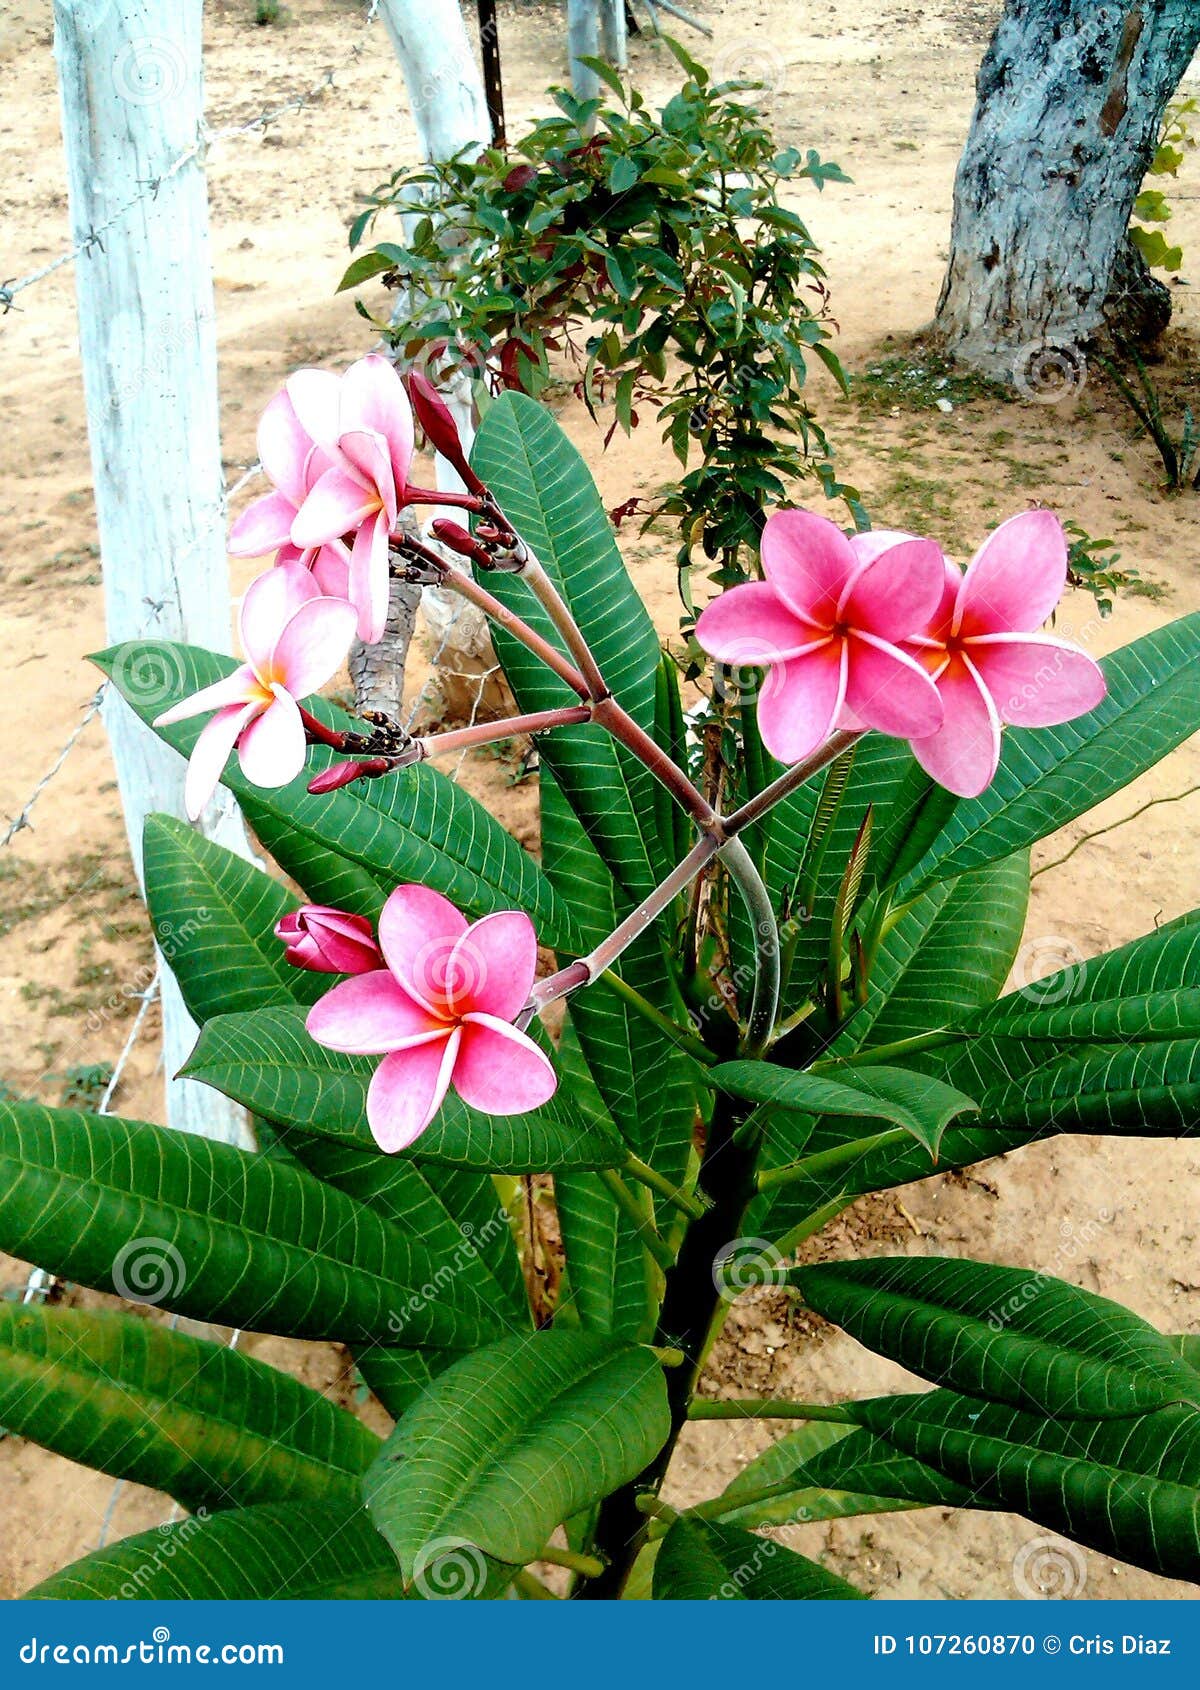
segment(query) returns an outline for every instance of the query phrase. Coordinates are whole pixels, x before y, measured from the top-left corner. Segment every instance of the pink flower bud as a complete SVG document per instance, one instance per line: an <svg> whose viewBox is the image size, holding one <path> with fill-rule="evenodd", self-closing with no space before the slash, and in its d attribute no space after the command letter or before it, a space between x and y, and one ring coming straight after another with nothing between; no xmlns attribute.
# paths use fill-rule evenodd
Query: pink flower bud
<svg viewBox="0 0 1200 1690"><path fill-rule="evenodd" d="M317 775L308 783L307 790L311 795L322 795L348 785L360 779L374 777L387 773L392 766L387 758L372 758L364 760L335 763Z"/></svg>
<svg viewBox="0 0 1200 1690"><path fill-rule="evenodd" d="M466 486L475 492L481 490L482 484L470 469L453 416L436 389L422 371L409 370L404 379L415 416L429 442L437 453L447 460L462 478Z"/></svg>
<svg viewBox="0 0 1200 1690"><path fill-rule="evenodd" d="M371 923L365 918L325 906L306 905L282 918L276 925L275 936L286 946L286 961L297 967L313 971L348 974L372 972L382 966L381 954L372 934Z"/></svg>

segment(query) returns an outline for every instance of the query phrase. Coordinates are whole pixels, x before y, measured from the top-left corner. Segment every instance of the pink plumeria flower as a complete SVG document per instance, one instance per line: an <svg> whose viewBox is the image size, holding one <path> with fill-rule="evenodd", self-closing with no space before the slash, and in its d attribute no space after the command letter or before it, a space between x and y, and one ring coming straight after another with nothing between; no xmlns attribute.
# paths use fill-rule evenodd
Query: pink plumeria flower
<svg viewBox="0 0 1200 1690"><path fill-rule="evenodd" d="M765 747L783 763L796 763L824 744L836 727L868 727L903 738L934 733L942 719L942 706L928 672L900 643L928 623L939 602L943 581L942 555L934 542L886 532L846 538L834 522L799 509L776 512L765 523L760 550L765 581L733 587L710 604L699 617L695 634L703 648L724 664L768 669L758 704L759 727Z"/></svg>
<svg viewBox="0 0 1200 1690"><path fill-rule="evenodd" d="M373 935L370 922L364 917L341 911L332 907L308 904L282 917L274 929L276 937L285 945L286 960L295 967L320 972L359 974L376 970L383 966L382 955Z"/></svg>
<svg viewBox="0 0 1200 1690"><path fill-rule="evenodd" d="M1100 667L1076 644L1037 631L1056 608L1066 585L1069 551L1060 521L1051 511L1035 510L1016 515L1000 525L985 541L964 573L947 559L940 603L927 628L908 647L931 671L944 706L944 724L930 737L913 737L912 752L933 779L959 796L974 797L987 788L996 773L1001 749L1001 726L1047 727L1070 720L1094 708L1105 697L1106 683Z"/></svg>
<svg viewBox="0 0 1200 1690"><path fill-rule="evenodd" d="M275 551L277 563L299 562L311 570L323 595L347 598L350 550L339 538L319 546L302 549L291 544L291 528L297 512L318 479L332 464L301 425L286 386L267 405L258 426L257 443L259 458L275 490L252 503L232 525L227 549L235 556L260 556Z"/></svg>
<svg viewBox="0 0 1200 1690"><path fill-rule="evenodd" d="M432 1122L451 1085L466 1104L491 1115L519 1114L540 1106L554 1094L557 1082L552 1064L535 1042L513 1025L528 1000L536 970L537 946L533 926L524 913L504 910L470 923L445 897L421 885L404 885L390 894L379 919L379 939L386 967L336 985L309 1011L306 1026L317 1043L341 1052L384 1055L368 1090L367 1113L372 1133L383 1151L395 1152L411 1144Z"/></svg>
<svg viewBox="0 0 1200 1690"><path fill-rule="evenodd" d="M414 425L410 402L394 366L384 357L369 355L357 361L341 377L321 370L303 370L290 377L286 389L300 424L329 460L329 466L313 481L291 523L291 544L304 549L323 546L353 533L347 594L358 611L358 636L369 642L379 641L385 629L389 592L388 541L406 499L414 444Z"/></svg>
<svg viewBox="0 0 1200 1690"><path fill-rule="evenodd" d="M343 600L323 596L311 573L296 562L266 571L254 581L242 600L240 615L241 641L247 660L229 676L180 702L157 717L154 726L164 726L214 709L216 713L200 734L190 758L185 786L185 808L195 821L216 787L230 753L236 745L243 775L257 786L275 787L287 784L303 770L306 754L306 735L297 700L327 684L345 660L355 627L354 609Z"/></svg>

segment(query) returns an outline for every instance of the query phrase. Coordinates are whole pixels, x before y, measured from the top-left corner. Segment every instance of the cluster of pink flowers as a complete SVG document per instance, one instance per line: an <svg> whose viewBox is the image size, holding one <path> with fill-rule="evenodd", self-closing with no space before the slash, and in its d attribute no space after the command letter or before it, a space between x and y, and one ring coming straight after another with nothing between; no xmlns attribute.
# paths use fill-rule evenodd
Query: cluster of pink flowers
<svg viewBox="0 0 1200 1690"><path fill-rule="evenodd" d="M835 730L870 728L910 741L916 759L935 781L962 797L976 796L990 784L998 766L1002 723L1034 727L1065 722L1095 707L1106 693L1102 670L1079 646L1037 631L1052 613L1066 586L1068 554L1062 525L1048 510L1023 512L998 526L963 573L933 542L897 532L877 531L847 539L832 522L801 509L772 514L762 535L763 581L732 588L703 610L696 635L705 650L724 664L768 671L757 707L765 747L784 763L795 763L820 747Z"/></svg>
<svg viewBox="0 0 1200 1690"><path fill-rule="evenodd" d="M247 662L231 676L161 714L157 726L216 709L192 753L185 797L188 814L195 820L215 788L229 754L235 747L246 779L266 787L285 785L304 768L306 739L297 701L328 683L345 661L353 635L374 644L384 633L389 597L389 541L402 508L416 492L409 480L415 437L412 407L398 373L387 359L369 354L342 374L307 368L292 375L259 419L258 456L274 490L250 505L230 530L229 548L235 555L258 556L275 551L275 567L256 579L243 599L240 616L241 643Z"/></svg>
<svg viewBox="0 0 1200 1690"><path fill-rule="evenodd" d="M335 1051L382 1056L367 1093L367 1120L381 1149L393 1153L411 1144L431 1123L451 1086L467 1104L493 1115L524 1113L548 1101L558 1085L553 1065L538 1045L514 1024L527 1004L536 973L537 944L532 922L520 911L499 911L471 924L445 897L421 885L403 885L392 893L381 912L377 944L365 919L323 906L308 906L282 919L276 929L291 962L306 969L351 975L324 996L309 1012L306 1027L315 1041Z"/></svg>

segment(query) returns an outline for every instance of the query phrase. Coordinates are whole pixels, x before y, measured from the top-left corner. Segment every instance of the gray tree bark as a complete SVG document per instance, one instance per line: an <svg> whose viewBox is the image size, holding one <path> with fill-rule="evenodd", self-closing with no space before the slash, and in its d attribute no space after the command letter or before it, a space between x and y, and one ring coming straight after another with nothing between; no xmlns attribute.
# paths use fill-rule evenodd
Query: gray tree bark
<svg viewBox="0 0 1200 1690"><path fill-rule="evenodd" d="M1009 0L978 74L976 110L956 178L950 258L934 325L955 357L990 376L1035 389L1046 372L1056 386L1071 379L1069 360L1099 327L1132 206L1155 149L1164 109L1200 44L1200 4L1192 0Z"/></svg>

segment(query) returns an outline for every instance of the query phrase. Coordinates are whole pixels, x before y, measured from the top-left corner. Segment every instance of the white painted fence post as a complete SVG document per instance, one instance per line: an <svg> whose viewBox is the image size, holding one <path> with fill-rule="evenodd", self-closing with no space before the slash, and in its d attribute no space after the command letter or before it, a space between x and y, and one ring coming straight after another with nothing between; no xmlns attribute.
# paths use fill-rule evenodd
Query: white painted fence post
<svg viewBox="0 0 1200 1690"><path fill-rule="evenodd" d="M55 35L73 238L80 242L153 183L158 184L76 261L80 342L110 645L128 646L125 680L147 703L168 702L180 679L140 659L137 641L146 636L184 641L225 652L231 643L217 384L216 343L204 165L197 148L202 118L201 0L54 0ZM110 688L104 708L132 854L140 877L143 821L151 810L182 816L184 765ZM197 1036L168 966L162 968L163 1037L169 1125L237 1143L250 1143L245 1114L207 1087L173 1078ZM246 850L240 822L229 805L206 816L204 831L236 849Z"/></svg>
<svg viewBox="0 0 1200 1690"><path fill-rule="evenodd" d="M402 69L417 130L419 148L424 161L444 160L466 149L480 151L491 143L491 123L484 88L458 0L382 0L380 11ZM440 646L473 663L486 659L492 648L485 618L456 594L437 588L426 588L423 595L424 616ZM468 451L474 434L469 381L461 378L442 389ZM462 490L462 482L448 462L439 456L436 462L436 485L442 490ZM447 511L446 515L461 517L461 512ZM394 316L403 314L403 300Z"/></svg>

